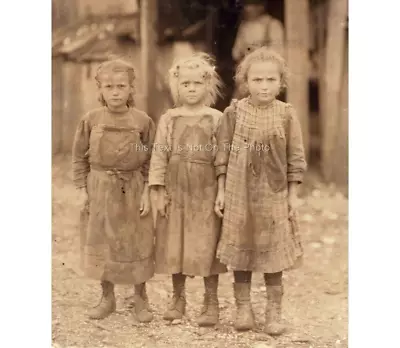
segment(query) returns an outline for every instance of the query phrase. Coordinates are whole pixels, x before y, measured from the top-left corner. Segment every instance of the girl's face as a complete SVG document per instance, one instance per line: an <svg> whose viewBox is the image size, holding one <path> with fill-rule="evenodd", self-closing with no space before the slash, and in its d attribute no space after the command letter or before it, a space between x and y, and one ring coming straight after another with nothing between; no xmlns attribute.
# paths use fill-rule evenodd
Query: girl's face
<svg viewBox="0 0 400 348"><path fill-rule="evenodd" d="M192 106L195 106L203 103L207 92L206 87L206 83L203 77L203 72L199 69L190 69L184 68L179 72L178 87L179 99L181 103Z"/></svg>
<svg viewBox="0 0 400 348"><path fill-rule="evenodd" d="M262 4L248 4L243 7L243 9L244 15L247 20L250 20L258 18L258 17L264 13L264 5Z"/></svg>
<svg viewBox="0 0 400 348"><path fill-rule="evenodd" d="M109 108L117 110L126 107L129 96L132 92L132 88L129 83L128 73L124 72L118 72L108 73L108 72L102 74L100 79L101 83L99 89L106 103Z"/></svg>
<svg viewBox="0 0 400 348"><path fill-rule="evenodd" d="M277 63L270 61L263 62L252 63L249 68L247 76L247 82L250 95L253 102L258 105L264 105L274 100L280 91L281 85L281 75Z"/></svg>

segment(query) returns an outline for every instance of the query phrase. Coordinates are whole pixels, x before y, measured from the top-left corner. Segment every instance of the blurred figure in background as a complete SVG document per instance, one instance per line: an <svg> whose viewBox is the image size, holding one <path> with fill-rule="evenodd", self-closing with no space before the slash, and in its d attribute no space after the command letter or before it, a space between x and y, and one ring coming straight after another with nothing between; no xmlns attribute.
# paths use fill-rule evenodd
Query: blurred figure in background
<svg viewBox="0 0 400 348"><path fill-rule="evenodd" d="M265 1L259 0L244 0L244 4L243 8L242 17L232 51L232 55L233 59L237 65L247 54L262 46L266 46L271 49L272 49L285 58L285 53L284 30L283 25L279 20L274 18L265 12ZM241 98L237 89L235 87L234 98Z"/></svg>

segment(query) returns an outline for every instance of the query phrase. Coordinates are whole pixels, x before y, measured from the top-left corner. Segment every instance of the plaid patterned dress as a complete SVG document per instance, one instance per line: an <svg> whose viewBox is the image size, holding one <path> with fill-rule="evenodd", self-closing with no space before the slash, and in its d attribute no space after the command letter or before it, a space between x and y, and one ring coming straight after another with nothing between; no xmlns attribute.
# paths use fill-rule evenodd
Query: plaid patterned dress
<svg viewBox="0 0 400 348"><path fill-rule="evenodd" d="M244 270L267 273L275 273L297 265L303 253L299 235L298 225L296 216L289 220L288 213L288 181L302 182L306 165L299 122L291 105L277 100L262 108L254 106L246 98L239 101L234 101L225 111L218 136L218 152L216 158L216 175L226 174L224 220L217 255L221 261L234 270Z"/></svg>

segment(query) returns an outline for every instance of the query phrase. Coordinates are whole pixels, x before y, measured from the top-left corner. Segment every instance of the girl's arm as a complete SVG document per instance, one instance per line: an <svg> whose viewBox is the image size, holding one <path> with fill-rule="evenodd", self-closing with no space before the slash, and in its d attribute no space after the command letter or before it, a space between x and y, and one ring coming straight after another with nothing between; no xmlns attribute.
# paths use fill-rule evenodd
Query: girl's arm
<svg viewBox="0 0 400 348"><path fill-rule="evenodd" d="M149 177L148 187L150 187L150 198L152 209L154 227L156 227L158 212L164 217L166 212L165 187L165 177L168 160L168 136L167 121L168 113L161 116L158 124L150 162Z"/></svg>
<svg viewBox="0 0 400 348"><path fill-rule="evenodd" d="M217 150L214 163L216 170L216 175L218 179L218 184L219 188L223 188L224 186L227 169L229 158L230 151L232 144L236 120L235 106L232 104L225 109L224 113L221 118L220 124L217 131L216 135L217 145Z"/></svg>
<svg viewBox="0 0 400 348"><path fill-rule="evenodd" d="M289 193L288 191L289 196L297 197L297 191L298 185L299 183L295 181L293 181L288 183L288 189Z"/></svg>
<svg viewBox="0 0 400 348"><path fill-rule="evenodd" d="M289 185L289 193L296 194L297 192L297 185L303 182L303 178L304 174L307 168L307 164L305 158L302 136L301 128L295 111L292 106L289 105L287 115L286 123L287 153L287 178Z"/></svg>
<svg viewBox="0 0 400 348"><path fill-rule="evenodd" d="M143 164L141 170L142 175L145 183L145 190L148 189L148 185L149 171L151 157L153 144L155 136L156 129L153 121L149 116L149 121L147 126L143 133L142 144L143 142L144 151L146 151L147 155L148 155L146 160Z"/></svg>
<svg viewBox="0 0 400 348"><path fill-rule="evenodd" d="M225 187L225 184L226 174L220 174L218 177L218 192L224 191Z"/></svg>
<svg viewBox="0 0 400 348"><path fill-rule="evenodd" d="M282 24L280 21L273 18L270 18L269 36L271 48L281 55L284 58L286 54L285 50L284 33L284 29Z"/></svg>
<svg viewBox="0 0 400 348"><path fill-rule="evenodd" d="M243 25L241 24L238 29L234 45L232 51L232 57L235 62L239 62L242 57L243 53L244 40L243 33Z"/></svg>
<svg viewBox="0 0 400 348"><path fill-rule="evenodd" d="M78 124L73 143L72 156L72 165L73 181L75 185L78 189L86 189L87 185L87 177L90 170L89 159L89 154L88 156L89 148L90 134L91 128L88 115L84 116Z"/></svg>
<svg viewBox="0 0 400 348"><path fill-rule="evenodd" d="M151 156L149 172L149 187L154 188L165 187L165 178L166 170L168 162L168 155L169 151L167 139L167 121L168 113L161 116L158 124Z"/></svg>

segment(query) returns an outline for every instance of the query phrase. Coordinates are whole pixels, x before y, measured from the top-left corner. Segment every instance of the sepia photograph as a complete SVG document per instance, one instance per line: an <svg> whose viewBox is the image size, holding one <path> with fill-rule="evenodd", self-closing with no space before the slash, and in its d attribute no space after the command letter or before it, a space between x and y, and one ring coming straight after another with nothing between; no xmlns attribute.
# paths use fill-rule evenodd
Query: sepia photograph
<svg viewBox="0 0 400 348"><path fill-rule="evenodd" d="M349 91L349 3L345 0L51 0L51 320L52 348L348 348L348 305Z"/></svg>

